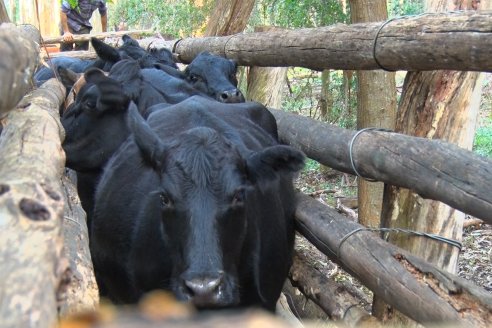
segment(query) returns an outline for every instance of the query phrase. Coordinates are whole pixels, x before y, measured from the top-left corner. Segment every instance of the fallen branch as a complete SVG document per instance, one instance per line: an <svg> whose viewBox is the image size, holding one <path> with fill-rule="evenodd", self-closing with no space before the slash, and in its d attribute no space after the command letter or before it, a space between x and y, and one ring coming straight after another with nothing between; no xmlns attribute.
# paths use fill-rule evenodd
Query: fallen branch
<svg viewBox="0 0 492 328"><path fill-rule="evenodd" d="M474 218L470 219L468 219L464 221L463 226L463 228L467 228L473 226L478 226L485 223L482 220Z"/></svg>
<svg viewBox="0 0 492 328"><path fill-rule="evenodd" d="M293 286L298 288L308 297L323 309L329 315L332 320L341 321L351 327L359 327L359 323L363 321L372 321L375 327L380 326L375 318L369 319L371 315L359 306L360 301L349 292L341 285L325 276L308 264L306 259L301 254L296 252L293 258L293 264L291 268L289 276Z"/></svg>

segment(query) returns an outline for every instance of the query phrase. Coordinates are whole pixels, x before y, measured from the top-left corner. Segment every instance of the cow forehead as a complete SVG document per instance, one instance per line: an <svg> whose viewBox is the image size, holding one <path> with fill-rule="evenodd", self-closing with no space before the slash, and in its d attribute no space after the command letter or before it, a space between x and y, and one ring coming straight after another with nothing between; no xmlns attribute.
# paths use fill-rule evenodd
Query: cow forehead
<svg viewBox="0 0 492 328"><path fill-rule="evenodd" d="M233 185L240 183L245 170L244 162L234 144L230 142L214 130L207 128L198 128L187 134L180 135L179 141L175 146L171 148L168 158L167 169L168 173L175 175L175 178L192 185L205 188L234 188Z"/></svg>

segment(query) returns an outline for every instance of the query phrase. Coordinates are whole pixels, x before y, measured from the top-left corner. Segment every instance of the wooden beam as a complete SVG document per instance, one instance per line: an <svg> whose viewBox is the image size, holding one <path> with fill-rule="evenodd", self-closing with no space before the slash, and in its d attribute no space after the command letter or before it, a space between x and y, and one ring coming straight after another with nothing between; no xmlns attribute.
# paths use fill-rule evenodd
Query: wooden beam
<svg viewBox="0 0 492 328"><path fill-rule="evenodd" d="M492 319L492 295L468 281L437 268L401 249L384 241L376 233L365 230L365 227L349 220L335 210L305 195L300 194L296 214L297 229L311 242L331 259L341 265L343 269L352 274L387 303L419 323L426 324L450 324L459 326L488 327Z"/></svg>
<svg viewBox="0 0 492 328"><path fill-rule="evenodd" d="M0 313L2 325L12 327L56 326L58 315L58 298L66 285L68 276L68 260L62 255L63 243L62 228L64 204L60 179L65 166L65 156L61 146L61 141L64 131L58 119L58 111L65 94L65 89L61 83L51 79L23 99L17 108L11 111L7 117L7 123L0 137L0 150L2 154L0 161L0 287L1 294Z"/></svg>
<svg viewBox="0 0 492 328"><path fill-rule="evenodd" d="M248 33L222 37L187 38L166 43L167 48L171 44L174 51L182 62L189 63L200 51L208 51L237 61L240 66L299 66L317 70L328 69L359 70L385 69L392 70L436 70L443 69L481 71L492 71L492 57L489 52L492 47L492 11L473 12L469 11L460 12L436 13L398 18L384 22L353 24L349 25L339 24L325 27L266 32Z"/></svg>
<svg viewBox="0 0 492 328"><path fill-rule="evenodd" d="M0 24L0 56L2 63L0 70L1 81L0 86L0 118L6 115L9 110L13 109L16 105L32 86L32 76L38 63L39 51L38 45L40 37L39 31L31 25L24 25L17 27L12 24Z"/></svg>
<svg viewBox="0 0 492 328"><path fill-rule="evenodd" d="M374 131L368 131L359 134L353 143L352 155L357 171L364 177L413 190L424 198L438 200L466 213L492 224L492 185L488 182L492 180L492 160L486 158L452 144L437 140L409 136L397 133ZM349 146L357 132L344 129L299 115L278 110L270 109L277 121L279 136L282 141L301 150L309 157L325 165L346 173L355 174L351 164Z"/></svg>
<svg viewBox="0 0 492 328"><path fill-rule="evenodd" d="M124 35L129 35L133 37L138 37L146 35L150 35L154 33L152 29L147 29L145 30L134 30L128 31L110 32L106 32L90 34L74 34L73 36L74 42L89 41L92 37L102 40L106 38L112 38L121 37ZM43 44L58 44L63 42L62 36L57 36L53 37L49 37L43 38Z"/></svg>

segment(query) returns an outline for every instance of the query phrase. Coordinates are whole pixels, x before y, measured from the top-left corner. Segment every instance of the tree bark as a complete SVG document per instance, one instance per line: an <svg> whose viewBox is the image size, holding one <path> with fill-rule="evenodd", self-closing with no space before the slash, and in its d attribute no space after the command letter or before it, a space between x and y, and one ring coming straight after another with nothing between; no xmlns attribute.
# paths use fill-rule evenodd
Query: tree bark
<svg viewBox="0 0 492 328"><path fill-rule="evenodd" d="M59 107L65 94L64 86L55 80L51 80L24 98L16 109L9 113L6 125L0 139L0 151L2 155L0 170L0 215L1 219L0 240L1 259L0 268L0 289L2 293L0 305L0 315L3 325L10 327L50 327L56 325L58 302L67 283L68 273L68 261L62 254L63 245L62 226L64 205L60 180L64 165L65 158L60 141L63 135L63 129L57 119Z"/></svg>
<svg viewBox="0 0 492 328"><path fill-rule="evenodd" d="M281 108L282 102L282 90L287 74L287 68L283 67L258 67L254 66L249 68L247 83L247 100L259 102L268 107ZM280 28L269 26L263 26L261 27L255 27L255 32L263 32L277 30Z"/></svg>
<svg viewBox="0 0 492 328"><path fill-rule="evenodd" d="M357 71L357 129L371 127L384 128L393 130L395 126L396 112L396 92L395 73L376 70L378 71ZM358 213L359 222L366 226L375 227L379 227L380 223L384 184L382 183L372 183L362 179L358 179L358 202L359 206ZM362 23L382 21L387 20L387 9L385 0L351 0L350 3L352 23Z"/></svg>
<svg viewBox="0 0 492 328"><path fill-rule="evenodd" d="M432 72L408 72L405 81L397 118L396 131L425 138L445 140L467 149L471 149L478 115L481 86L480 72L434 71ZM385 190L382 225L391 228L400 228L429 233L461 241L465 214L437 201L425 200L409 190L388 185ZM459 250L449 245L427 239L423 240L399 234L390 234L388 240L396 245L405 249L442 269L455 273L457 269ZM380 318L395 325L411 326L411 322L405 317L375 301L375 310ZM428 1L426 11L431 12L465 9L467 1Z"/></svg>
<svg viewBox="0 0 492 328"><path fill-rule="evenodd" d="M371 290L381 296L383 300L414 320L423 324L448 324L470 327L487 327L492 319L492 296L486 291L461 278L435 267L403 250L384 241L375 234L366 230L363 226L348 220L333 209L305 195L299 194L296 215L296 227L312 243L332 260L340 264L343 269L352 274Z"/></svg>
<svg viewBox="0 0 492 328"><path fill-rule="evenodd" d="M208 21L207 27L205 31L205 36L223 36L230 35L242 32L246 26L255 3L255 0L216 0L214 7Z"/></svg>
<svg viewBox="0 0 492 328"><path fill-rule="evenodd" d="M0 3L0 24L3 23L10 23L11 21L9 17L8 12L5 5L3 0L1 0Z"/></svg>
<svg viewBox="0 0 492 328"><path fill-rule="evenodd" d="M368 131L358 135L353 144L352 153L355 167L362 176L394 185L411 189L423 197L440 201L492 224L492 186L489 182L492 175L492 161L455 145L437 140L431 140L395 133ZM342 172L356 174L351 164L349 146L356 132L347 130L298 115L271 109L272 114L276 117L279 135L282 141L303 151L308 157Z"/></svg>
<svg viewBox="0 0 492 328"><path fill-rule="evenodd" d="M14 108L20 100L32 86L32 76L38 63L39 51L38 45L40 38L39 32L32 25L25 25L18 27L12 24L2 24L0 27L0 58L2 58L2 65L0 65L0 119L5 116L8 111Z"/></svg>
<svg viewBox="0 0 492 328"><path fill-rule="evenodd" d="M222 37L187 38L168 43L183 63L189 63L200 51L208 51L237 61L240 66L296 66L319 70L330 69L368 70L385 68L391 70L425 70L448 69L478 71L492 71L492 60L489 50L492 46L492 12L488 11L473 12L438 13L420 16L410 16L386 23L370 23L346 25L338 24L326 27L267 32L248 33Z"/></svg>

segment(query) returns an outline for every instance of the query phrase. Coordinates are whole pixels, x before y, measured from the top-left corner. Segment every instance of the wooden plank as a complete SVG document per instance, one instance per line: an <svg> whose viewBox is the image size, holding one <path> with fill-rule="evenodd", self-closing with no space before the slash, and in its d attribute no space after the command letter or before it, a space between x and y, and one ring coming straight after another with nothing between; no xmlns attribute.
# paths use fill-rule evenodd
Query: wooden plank
<svg viewBox="0 0 492 328"><path fill-rule="evenodd" d="M488 327L492 319L492 295L468 281L441 270L397 247L386 242L373 232L367 231L365 227L349 220L331 208L305 195L299 194L299 201L296 213L297 229L311 242L331 259L341 265L343 269L352 274L387 303L421 324L438 324L475 327Z"/></svg>
<svg viewBox="0 0 492 328"><path fill-rule="evenodd" d="M473 152L443 141L409 136L397 133L374 131L360 133L353 143L352 153L355 167L362 176L413 190L424 198L438 200L466 213L492 224L492 185L488 182L492 180L492 160L478 155ZM298 115L278 110L270 109L277 121L279 136L282 141L301 150L309 157L325 165L346 173L355 174L351 164L349 146L357 132L341 128Z"/></svg>

